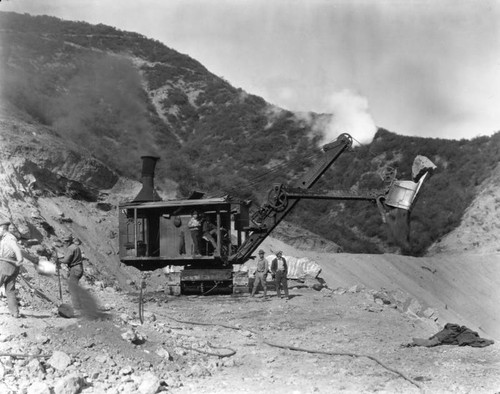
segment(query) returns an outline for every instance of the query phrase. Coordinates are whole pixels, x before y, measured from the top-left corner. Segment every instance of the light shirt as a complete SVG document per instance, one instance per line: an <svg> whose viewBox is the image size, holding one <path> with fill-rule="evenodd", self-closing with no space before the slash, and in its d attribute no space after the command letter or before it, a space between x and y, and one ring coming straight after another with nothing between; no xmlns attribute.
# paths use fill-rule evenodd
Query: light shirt
<svg viewBox="0 0 500 394"><path fill-rule="evenodd" d="M284 264L284 260L281 256L281 258L277 258L277 270L279 270L283 271L285 268Z"/></svg>
<svg viewBox="0 0 500 394"><path fill-rule="evenodd" d="M193 230L200 229L201 225L201 221L195 218L196 217L191 217L188 223L188 227Z"/></svg>
<svg viewBox="0 0 500 394"><path fill-rule="evenodd" d="M0 241L0 257L7 258L7 259L16 260L15 247L17 243L15 236L10 233L5 233Z"/></svg>
<svg viewBox="0 0 500 394"><path fill-rule="evenodd" d="M267 272L268 270L268 263L266 259L264 258L260 259L259 257L259 259L257 262L256 272Z"/></svg>

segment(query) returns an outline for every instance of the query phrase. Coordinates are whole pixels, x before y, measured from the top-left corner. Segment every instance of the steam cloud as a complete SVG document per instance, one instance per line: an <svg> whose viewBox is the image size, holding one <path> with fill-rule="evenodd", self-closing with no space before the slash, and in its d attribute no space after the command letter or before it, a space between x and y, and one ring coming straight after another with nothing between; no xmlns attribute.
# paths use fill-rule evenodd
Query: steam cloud
<svg viewBox="0 0 500 394"><path fill-rule="evenodd" d="M354 143L369 143L373 138L377 128L370 113L367 99L349 90L345 89L331 95L326 101L326 112L333 114L331 121L322 129L323 137L322 143L326 143L336 139L340 133L349 133L354 139Z"/></svg>

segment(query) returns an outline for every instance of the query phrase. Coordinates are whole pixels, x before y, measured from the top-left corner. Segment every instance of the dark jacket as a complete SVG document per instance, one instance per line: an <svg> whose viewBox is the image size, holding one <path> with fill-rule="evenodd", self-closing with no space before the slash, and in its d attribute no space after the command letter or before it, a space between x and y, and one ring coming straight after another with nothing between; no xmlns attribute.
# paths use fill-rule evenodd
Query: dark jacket
<svg viewBox="0 0 500 394"><path fill-rule="evenodd" d="M413 338L413 342L409 346L420 346L431 347L444 344L449 345L453 345L479 347L484 347L493 344L493 340L482 338L475 332L465 326L461 326L453 323L447 323L444 328L444 329L427 339L419 338Z"/></svg>
<svg viewBox="0 0 500 394"><path fill-rule="evenodd" d="M80 265L83 265L83 260L81 250L78 246L74 244L70 244L67 249L64 257L60 263L67 264L69 268Z"/></svg>
<svg viewBox="0 0 500 394"><path fill-rule="evenodd" d="M275 275L277 270L278 264L278 259L276 258L272 259L271 268L272 275ZM287 275L288 269L286 259L282 257L284 265L284 269L285 275Z"/></svg>
<svg viewBox="0 0 500 394"><path fill-rule="evenodd" d="M204 234L207 233L215 233L217 229L217 227L207 219L204 219L202 223L202 231Z"/></svg>

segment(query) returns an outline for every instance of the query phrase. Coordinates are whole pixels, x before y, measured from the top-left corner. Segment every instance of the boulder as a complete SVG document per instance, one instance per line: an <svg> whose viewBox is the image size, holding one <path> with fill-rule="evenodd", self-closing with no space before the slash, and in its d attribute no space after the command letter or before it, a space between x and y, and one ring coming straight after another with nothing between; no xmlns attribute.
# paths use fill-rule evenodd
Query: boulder
<svg viewBox="0 0 500 394"><path fill-rule="evenodd" d="M60 371L64 371L71 363L71 359L69 355L61 351L55 351L48 361L47 361L49 365L56 369Z"/></svg>
<svg viewBox="0 0 500 394"><path fill-rule="evenodd" d="M348 291L351 293L356 293L361 292L364 288L365 287L359 284L356 284L349 288Z"/></svg>
<svg viewBox="0 0 500 394"><path fill-rule="evenodd" d="M409 312L418 316L420 316L423 308L419 301L413 298L411 298L407 303L404 308L405 312Z"/></svg>
<svg viewBox="0 0 500 394"><path fill-rule="evenodd" d="M160 386L161 383L159 378L151 372L148 372L141 376L141 381L138 388L138 392L141 394L155 394L159 390Z"/></svg>
<svg viewBox="0 0 500 394"><path fill-rule="evenodd" d="M429 307L430 308L425 309L422 314L423 314L424 317L432 320L437 321L439 317L438 315L438 311L434 309Z"/></svg>
<svg viewBox="0 0 500 394"><path fill-rule="evenodd" d="M43 373L45 373L45 369L42 364L37 358L33 358L32 360L28 362L27 369L30 373L31 375L35 375L40 372Z"/></svg>
<svg viewBox="0 0 500 394"><path fill-rule="evenodd" d="M389 305L395 301L396 300L384 291L378 291L373 294L373 298L375 302L382 305L383 304Z"/></svg>
<svg viewBox="0 0 500 394"><path fill-rule="evenodd" d="M124 376L127 375L131 375L133 372L133 368L129 365L126 366L120 369L119 374Z"/></svg>
<svg viewBox="0 0 500 394"><path fill-rule="evenodd" d="M146 341L146 337L133 329L130 329L121 335L122 338L127 341L132 343L133 344L138 345L142 344Z"/></svg>
<svg viewBox="0 0 500 394"><path fill-rule="evenodd" d="M27 390L27 394L52 394L52 392L50 388L46 382L43 382L40 381L36 382L32 382L28 388ZM0 384L0 392L4 393L8 393L10 391L2 391L2 388Z"/></svg>
<svg viewBox="0 0 500 394"><path fill-rule="evenodd" d="M111 364L111 358L108 354L104 353L103 353L96 356L95 361L96 361L101 364Z"/></svg>
<svg viewBox="0 0 500 394"><path fill-rule="evenodd" d="M317 278L321 271L321 266L314 261L307 258L296 258L289 256L291 257L284 257L287 261L288 267L288 279L304 279L308 277L313 278Z"/></svg>
<svg viewBox="0 0 500 394"><path fill-rule="evenodd" d="M73 318L75 315L74 311L71 305L64 303L58 307L58 314L62 317L69 318Z"/></svg>
<svg viewBox="0 0 500 394"><path fill-rule="evenodd" d="M84 380L82 376L78 374L74 373L67 376L57 381L54 387L54 394L76 394L80 392L84 384Z"/></svg>
<svg viewBox="0 0 500 394"><path fill-rule="evenodd" d="M161 347L157 349L155 353L159 356L167 360L171 360L173 359L170 353L165 349Z"/></svg>

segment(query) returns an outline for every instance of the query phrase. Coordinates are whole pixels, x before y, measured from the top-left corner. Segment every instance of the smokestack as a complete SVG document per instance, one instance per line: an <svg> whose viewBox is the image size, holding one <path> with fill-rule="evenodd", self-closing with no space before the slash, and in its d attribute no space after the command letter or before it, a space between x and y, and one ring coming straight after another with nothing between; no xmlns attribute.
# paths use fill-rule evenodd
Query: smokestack
<svg viewBox="0 0 500 394"><path fill-rule="evenodd" d="M154 187L154 174L156 163L159 159L159 157L151 156L141 156L142 162L142 172L141 176L142 188L138 195L135 197L134 202L139 202L160 201L161 199Z"/></svg>

